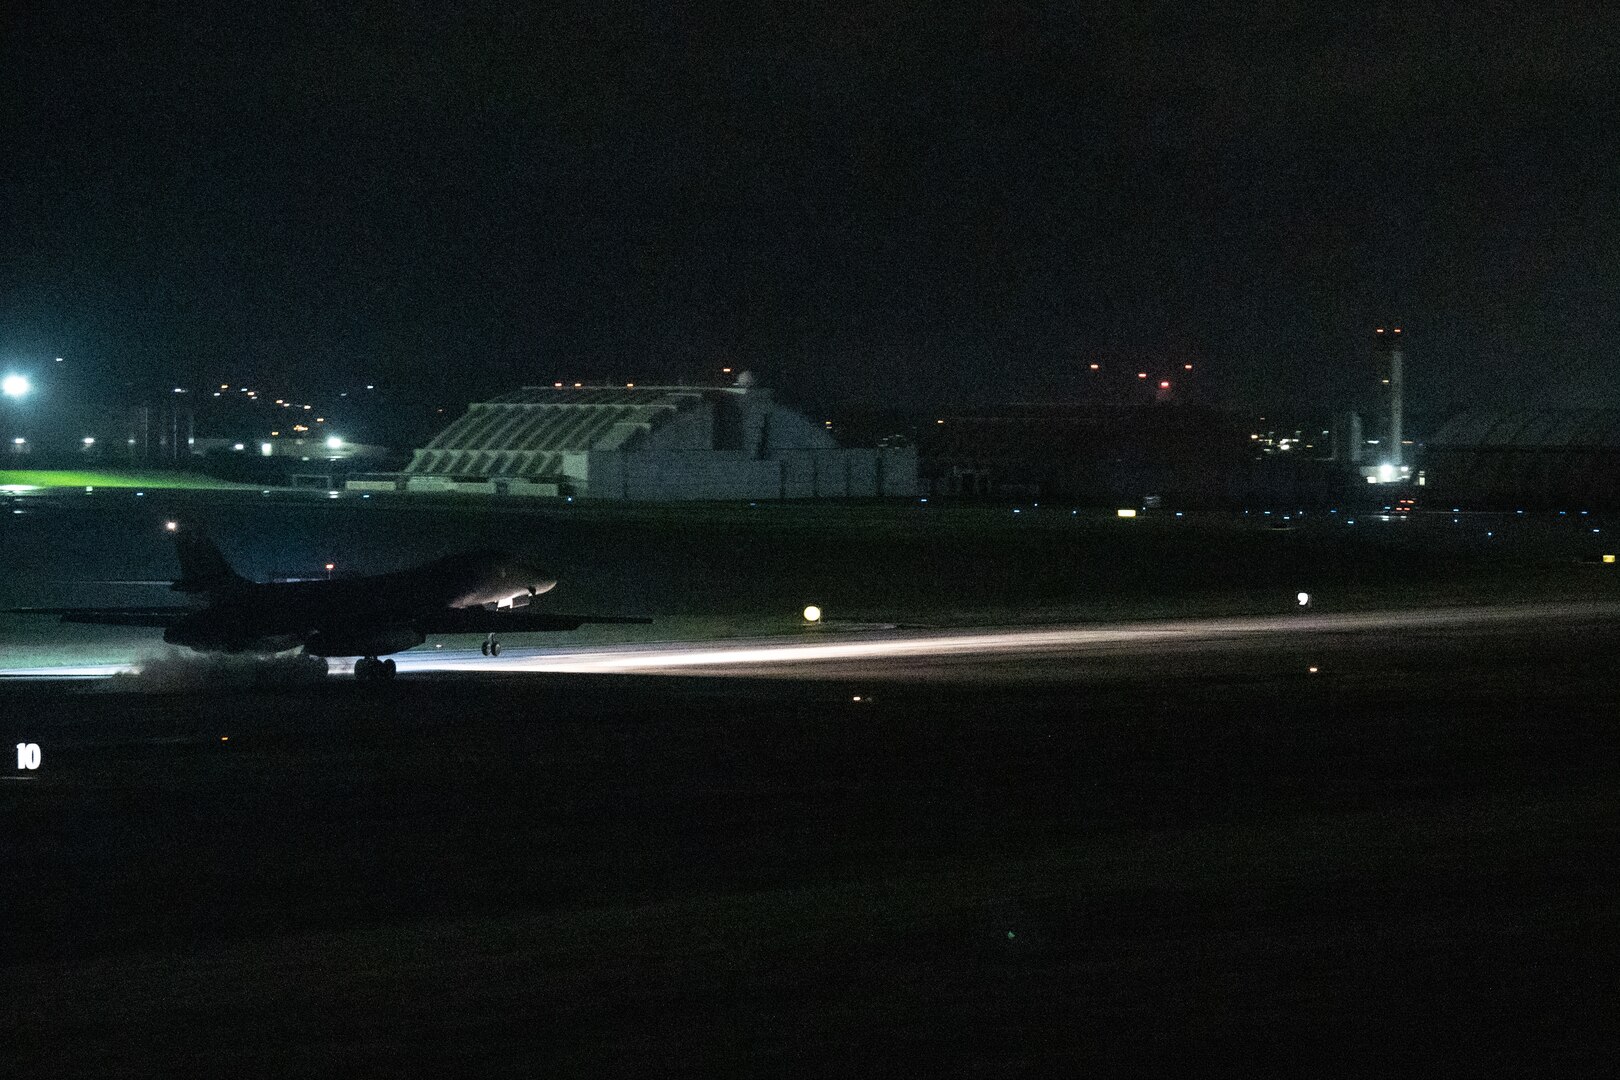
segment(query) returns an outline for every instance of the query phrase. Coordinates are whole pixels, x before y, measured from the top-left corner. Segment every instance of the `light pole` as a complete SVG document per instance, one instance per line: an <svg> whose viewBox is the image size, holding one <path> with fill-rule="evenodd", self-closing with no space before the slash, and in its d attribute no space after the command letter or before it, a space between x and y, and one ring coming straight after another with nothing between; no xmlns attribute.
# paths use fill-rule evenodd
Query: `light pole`
<svg viewBox="0 0 1620 1080"><path fill-rule="evenodd" d="M20 401L32 392L32 383L26 375L12 371L0 378L0 394L13 401ZM29 448L25 438L15 436L11 443L11 451L15 454L27 453Z"/></svg>

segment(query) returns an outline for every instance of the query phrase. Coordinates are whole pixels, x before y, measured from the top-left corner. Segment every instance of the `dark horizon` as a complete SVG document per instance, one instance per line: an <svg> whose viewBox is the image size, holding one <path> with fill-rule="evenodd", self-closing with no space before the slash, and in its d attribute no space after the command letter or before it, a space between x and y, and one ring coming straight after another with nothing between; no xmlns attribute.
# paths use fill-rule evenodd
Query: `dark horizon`
<svg viewBox="0 0 1620 1080"><path fill-rule="evenodd" d="M1036 399L1085 393L1088 361L1148 356L1196 364L1206 399L1247 408L1327 409L1365 397L1372 374L1370 328L1396 313L1407 328L1414 409L1619 403L1620 271L1613 260L1620 175L1605 147L1620 14L1600 8L1330 15L1302 6L1261 21L1229 12L1096 14L1037 4L924 12L905 6L762 10L748 26L598 4L542 15L486 4L460 15L425 6L338 15L288 6L230 8L183 20L116 5L99 14L38 6L12 14L5 41L8 216L0 307L0 367L41 367L60 355L103 379L185 383L246 379L296 388L377 382L464 397L555 378L673 382L734 365L794 399L824 405Z"/></svg>

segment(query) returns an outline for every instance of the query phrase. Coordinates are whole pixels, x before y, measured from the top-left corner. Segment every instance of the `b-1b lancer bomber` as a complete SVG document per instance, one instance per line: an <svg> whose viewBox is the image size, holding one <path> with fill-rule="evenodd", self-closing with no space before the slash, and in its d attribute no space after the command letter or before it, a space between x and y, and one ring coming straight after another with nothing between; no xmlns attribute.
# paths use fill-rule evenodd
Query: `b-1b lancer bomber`
<svg viewBox="0 0 1620 1080"><path fill-rule="evenodd" d="M311 657L356 657L355 677L365 681L392 678L396 663L378 658L423 644L429 634L485 633L484 655L499 656L497 634L572 630L586 624L651 622L641 618L571 615L527 610L532 599L555 588L556 580L525 561L501 551L481 551L444 557L411 569L382 574L326 580L252 582L235 573L217 547L194 525L170 520L165 526L174 538L181 571L171 590L200 598L204 603L193 607L43 608L13 609L17 613L58 615L63 622L164 628L164 641L201 652L272 654L298 648Z"/></svg>

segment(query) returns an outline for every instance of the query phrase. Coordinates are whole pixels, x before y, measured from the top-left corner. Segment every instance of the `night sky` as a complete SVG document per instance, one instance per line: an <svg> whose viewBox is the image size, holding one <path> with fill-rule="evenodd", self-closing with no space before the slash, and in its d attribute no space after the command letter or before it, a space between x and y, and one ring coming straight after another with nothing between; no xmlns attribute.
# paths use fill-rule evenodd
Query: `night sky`
<svg viewBox="0 0 1620 1080"><path fill-rule="evenodd" d="M1369 329L1393 313L1406 326L1415 407L1616 404L1620 394L1620 154L1614 94L1620 15L1601 6L1484 4L1474 13L1402 4L1359 16L1323 14L1313 5L1237 14L1176 5L1097 15L1090 4L729 5L710 18L681 5L528 5L280 4L272 1L219 8L13 4L5 22L0 364L33 366L60 354L106 377L198 383L215 379L312 388L374 380L464 396L555 377L690 381L734 364L799 399L834 404L1034 399L1083 393L1089 360L1198 362L1201 392L1232 404L1310 408L1340 404L1370 385Z"/></svg>

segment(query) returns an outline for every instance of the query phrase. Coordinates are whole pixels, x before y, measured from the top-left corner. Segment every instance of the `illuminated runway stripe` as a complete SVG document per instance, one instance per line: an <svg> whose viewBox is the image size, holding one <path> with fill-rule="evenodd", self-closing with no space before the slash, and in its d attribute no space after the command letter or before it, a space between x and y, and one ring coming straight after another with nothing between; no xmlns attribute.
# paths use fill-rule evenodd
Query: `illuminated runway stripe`
<svg viewBox="0 0 1620 1080"><path fill-rule="evenodd" d="M419 671L643 672L675 669L960 656L1071 653L1106 646L1203 642L1259 635L1334 633L1498 625L1554 618L1586 618L1620 615L1620 604L1529 605L1399 612L1385 611L1323 615L1310 614L997 630L992 632L956 631L884 635L832 642L785 641L763 638L745 642L671 643L654 646L623 646L586 651L513 650L499 659L424 654L400 656L402 670Z"/></svg>

